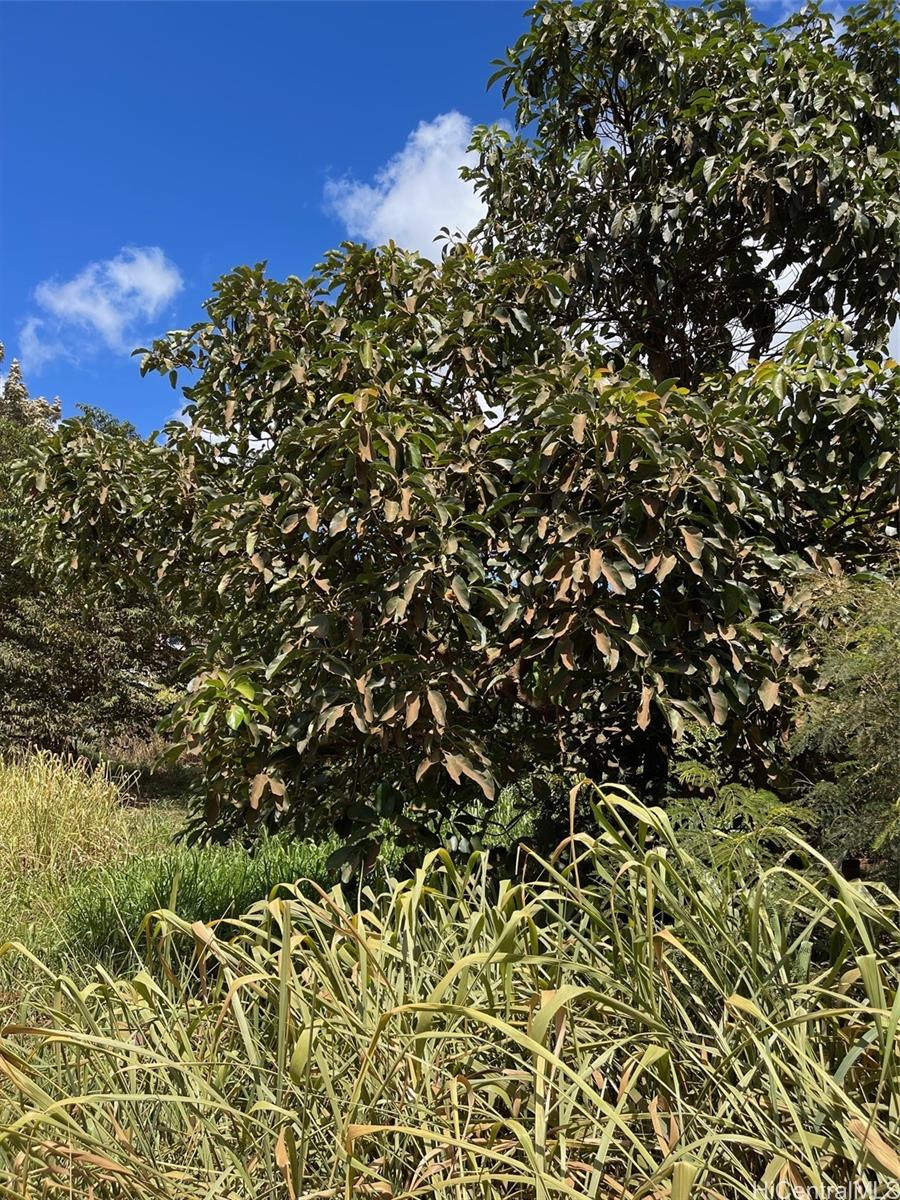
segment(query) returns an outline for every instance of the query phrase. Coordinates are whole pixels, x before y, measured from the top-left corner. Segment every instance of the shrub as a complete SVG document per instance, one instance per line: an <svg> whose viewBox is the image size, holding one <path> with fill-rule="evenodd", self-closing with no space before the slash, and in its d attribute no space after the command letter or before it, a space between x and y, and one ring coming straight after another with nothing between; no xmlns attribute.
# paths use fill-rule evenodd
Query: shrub
<svg viewBox="0 0 900 1200"><path fill-rule="evenodd" d="M792 742L792 751L813 776L806 789L805 802L816 812L825 851L838 862L849 857L874 859L892 871L892 882L900 881L900 737L896 734L900 707L900 588L895 580L842 581L830 586L819 603L819 627L812 631L812 640L820 659L819 689L800 700L798 727Z"/></svg>
<svg viewBox="0 0 900 1200"><path fill-rule="evenodd" d="M894 1137L900 1090L900 901L882 885L848 881L794 838L792 850L811 862L809 875L780 864L762 869L746 847L708 867L681 847L664 813L617 793L596 798L597 838L577 835L546 863L532 858L525 878L493 881L489 861L476 853L460 868L444 850L433 852L414 876L349 898L338 889L308 897L291 887L237 921L192 925L168 911L155 914L152 928L162 963L130 978L59 979L59 995L30 1026L4 1030L0 1048L6 1095L0 1099L0 1157L14 1195L72 1194L122 1198L257 1200L272 1197L568 1197L750 1197L760 1183L817 1189L900 1177Z"/></svg>
<svg viewBox="0 0 900 1200"><path fill-rule="evenodd" d="M731 855L744 849L746 842L755 857L762 862L774 860L792 846L792 833L808 832L813 823L808 810L783 803L773 792L724 778L722 768L713 757L713 763L687 758L675 764L673 778L688 789L687 794L667 798L666 812L683 845L703 860Z"/></svg>

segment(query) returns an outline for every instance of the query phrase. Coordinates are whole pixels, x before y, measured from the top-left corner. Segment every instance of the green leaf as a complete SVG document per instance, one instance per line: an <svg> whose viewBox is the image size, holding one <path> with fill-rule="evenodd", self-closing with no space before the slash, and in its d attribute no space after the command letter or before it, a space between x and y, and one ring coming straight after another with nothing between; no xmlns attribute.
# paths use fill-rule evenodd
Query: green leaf
<svg viewBox="0 0 900 1200"><path fill-rule="evenodd" d="M248 715L245 709L240 705L236 703L232 703L229 707L226 714L226 723L230 729L237 730L248 719Z"/></svg>

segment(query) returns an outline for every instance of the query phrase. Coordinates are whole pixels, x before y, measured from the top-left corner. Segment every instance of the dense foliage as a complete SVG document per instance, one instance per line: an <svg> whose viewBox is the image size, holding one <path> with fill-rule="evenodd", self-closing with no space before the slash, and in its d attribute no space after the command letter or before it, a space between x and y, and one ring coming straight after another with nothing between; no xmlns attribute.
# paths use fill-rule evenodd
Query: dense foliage
<svg viewBox="0 0 900 1200"><path fill-rule="evenodd" d="M572 289L559 318L587 318L595 337L642 347L653 376L697 384L706 372L728 367L742 351L758 357L782 342L784 331L824 315L836 316L854 327L854 347L864 351L881 344L900 313L900 153L896 95L900 19L891 0L870 0L843 13L840 24L818 4L808 4L780 25L765 25L742 1L680 7L662 0L540 0L532 11L531 25L496 71L517 123L515 137L499 129L478 131L479 163L468 171L489 206L481 231L509 257L545 256L564 268Z"/></svg>
<svg viewBox="0 0 900 1200"><path fill-rule="evenodd" d="M142 369L187 376L185 421L169 424L162 440L141 441L85 420L66 423L34 452L25 479L39 557L126 591L142 582L188 630L195 679L173 715L174 736L203 757L205 818L226 827L244 819L355 831L357 857L372 857L384 819L419 837L432 814L458 813L538 766L573 767L638 783L649 798L665 795L674 743L687 720L716 726L752 781L769 778L791 695L804 691L816 668L804 638L797 586L814 569L832 576L878 567L886 557L894 497L900 370L883 352L887 325L896 315L897 155L884 61L892 17L872 3L850 13L837 43L816 11L769 31L738 4L689 9L596 0L576 8L557 0L536 9L532 27L501 72L525 130L516 142L483 131L476 177L489 209L476 238L448 244L438 265L393 247L332 252L310 282L267 280L263 267L236 269L217 284L205 321L153 344ZM855 324L819 319L758 361L796 310L838 313ZM746 333L757 358L734 361Z"/></svg>
<svg viewBox="0 0 900 1200"><path fill-rule="evenodd" d="M799 724L792 741L792 752L810 773L805 800L814 810L822 832L822 846L835 860L855 859L884 860L893 886L900 884L900 664L900 592L896 580L850 584L841 581L819 596L811 638L820 663L816 689L804 696L799 711Z"/></svg>
<svg viewBox="0 0 900 1200"><path fill-rule="evenodd" d="M153 600L129 590L124 603L112 602L102 590L84 588L74 577L54 580L51 573L39 566L35 570L21 561L31 504L12 483L12 466L52 429L59 416L59 403L29 396L17 363L12 362L0 400L0 693L3 699L0 745L8 747L39 746L59 750L78 745L93 744L128 731L149 732L163 711L156 694L160 679L174 657L163 635L164 624ZM95 428L96 412L84 413L88 427ZM118 424L103 413L108 429ZM127 427L116 434L129 435Z"/></svg>
<svg viewBox="0 0 900 1200"><path fill-rule="evenodd" d="M667 742L686 717L714 721L757 754L786 694L802 684L807 655L792 659L791 582L815 568L838 572L876 563L885 550L896 428L898 367L855 363L840 328L824 325L797 336L783 358L708 379L696 390L655 384L633 367L611 370L605 349L531 331L560 282L484 259L460 245L436 267L398 251L348 250L333 260L316 288L266 281L260 269L234 272L209 305L211 321L156 345L146 364L164 370L193 366L199 380L188 388L188 423L171 425L162 444L104 436L78 422L63 424L33 469L33 500L42 502L44 550L84 563L99 553L128 580L141 570L169 603L188 615L197 637L197 681L177 712L176 727L205 757L211 818L223 801L263 814L290 806L295 819L321 818L342 797L360 823L378 783L387 805L399 795L440 807L449 785L466 778L490 795L495 780L549 758L590 768L642 772L648 787L664 782ZM492 422L481 409L487 399L503 412Z"/></svg>
<svg viewBox="0 0 900 1200"><path fill-rule="evenodd" d="M761 870L751 854L736 852L711 870L682 847L662 813L617 794L598 798L598 839L580 836L547 863L530 859L524 877L496 881L481 855L457 865L443 850L432 854L415 875L346 897L339 889L310 898L290 887L237 922L191 925L164 911L151 918L157 952L134 977L85 980L80 970L63 978L35 1020L4 1030L0 1042L0 1182L15 1196L93 1196L100 1200L268 1200L273 1196L482 1197L486 1200L671 1196L675 1200L749 1200L765 1186L834 1195L854 1184L887 1194L900 1176L895 1140L900 1092L900 913L896 896L875 885L849 884L796 841L794 855L811 859L809 875L781 864Z"/></svg>

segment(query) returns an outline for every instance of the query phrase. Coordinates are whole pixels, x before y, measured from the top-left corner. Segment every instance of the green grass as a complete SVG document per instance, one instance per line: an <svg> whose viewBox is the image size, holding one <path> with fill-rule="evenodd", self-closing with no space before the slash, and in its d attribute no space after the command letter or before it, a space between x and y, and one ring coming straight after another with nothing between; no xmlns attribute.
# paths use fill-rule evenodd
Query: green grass
<svg viewBox="0 0 900 1200"><path fill-rule="evenodd" d="M334 845L268 837L249 850L241 845L213 845L202 847L171 845L114 865L82 872L67 890L66 905L55 926L55 953L70 960L95 961L113 969L146 949L145 915L157 909L166 907L188 921L209 921L240 913L269 894L277 884L307 878L324 883L329 878L324 865Z"/></svg>
<svg viewBox="0 0 900 1200"><path fill-rule="evenodd" d="M18 940L59 966L85 961L116 970L137 959L146 947L145 916L163 906L189 921L208 921L240 913L269 894L277 884L307 878L323 885L335 881L325 862L338 843L291 840L288 836L265 838L249 848L237 844L190 847L173 840L187 817L170 775L157 779L149 750L127 746L109 762L61 759L41 753L0 762L0 942ZM527 825L516 821L512 796L504 796L492 816L508 842L510 821L519 835ZM14 999L21 988L8 969L0 968L0 989ZM399 866L401 853L387 838L381 861Z"/></svg>
<svg viewBox="0 0 900 1200"><path fill-rule="evenodd" d="M70 935L78 945L78 927L74 919L89 880L128 880L136 864L164 855L185 818L185 809L170 796L165 802L135 803L126 778L97 764L36 753L0 759L0 944L17 939L59 966L73 957L67 945ZM35 977L26 964L0 959L0 1016L17 1005ZM103 913L103 927L115 941L106 952L105 961L122 961L121 946L128 938L101 903L91 910L86 898L83 908L89 926L83 931L98 960L105 958L93 933Z"/></svg>
<svg viewBox="0 0 900 1200"><path fill-rule="evenodd" d="M598 836L576 835L545 863L530 855L519 878L498 881L484 855L461 864L438 850L409 878L308 895L291 886L238 919L198 924L162 910L148 922L152 951L142 969L116 977L86 969L49 980L29 1022L0 1032L0 1176L13 1197L92 1196L96 1200L327 1200L356 1197L439 1200L549 1200L558 1197L750 1200L759 1184L826 1189L868 1180L886 1190L900 1175L900 900L880 884L850 883L789 834L791 858L762 867L745 841L731 854L700 861L681 845L663 812L614 793L595 796Z"/></svg>
<svg viewBox="0 0 900 1200"><path fill-rule="evenodd" d="M17 939L59 966L87 961L118 969L138 955L146 913L166 906L187 921L208 921L240 912L267 896L276 884L308 877L325 881L325 861L335 844L318 845L281 838L262 839L251 849L238 845L192 847L172 841L185 819L186 810L168 791L162 800L147 800L143 788L137 796L134 775L81 760L66 760L42 753L0 762L0 943ZM7 969L3 985L16 991Z"/></svg>

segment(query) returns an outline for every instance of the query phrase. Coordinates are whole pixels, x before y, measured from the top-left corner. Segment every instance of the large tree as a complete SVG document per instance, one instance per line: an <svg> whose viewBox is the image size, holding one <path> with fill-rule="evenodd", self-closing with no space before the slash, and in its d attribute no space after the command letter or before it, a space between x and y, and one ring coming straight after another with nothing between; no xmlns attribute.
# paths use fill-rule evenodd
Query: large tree
<svg viewBox="0 0 900 1200"><path fill-rule="evenodd" d="M680 7L663 0L538 0L529 29L509 52L496 74L515 115L516 135L495 128L478 130L479 163L467 171L489 206L481 232L513 257L543 256L559 262L572 287L560 319L585 318L596 335L630 348L639 344L654 376L695 384L705 372L730 366L742 352L757 357L782 344L786 330L828 314L852 324L854 347L866 351L883 344L900 311L899 128L897 110L897 55L900 27L894 0L870 0L845 12L837 32L833 16L813 2L776 27L758 21L744 0Z"/></svg>
<svg viewBox="0 0 900 1200"><path fill-rule="evenodd" d="M671 747L686 720L716 723L749 764L763 765L784 725L784 698L804 685L812 664L798 633L794 586L812 570L840 574L876 566L885 557L896 448L898 368L880 349L896 311L897 161L888 75L892 18L874 4L848 13L838 42L817 10L768 31L738 2L680 11L660 2L592 0L580 6L544 2L502 72L518 103L519 137L482 130L475 177L489 208L475 239L448 245L438 265L395 248L346 247L329 255L314 280L270 281L261 266L239 268L218 283L204 322L153 344L142 369L188 375L186 419L146 442L70 422L38 449L24 477L34 504L36 550L65 569L100 571L109 585L143 582L189 627L195 676L172 725L204 757L207 819L293 821L301 828L344 817L364 832L386 814L412 833L422 811L445 811L538 764L564 764L637 782L651 797L664 793ZM828 313L766 357L779 326L799 313Z"/></svg>
<svg viewBox="0 0 900 1200"><path fill-rule="evenodd" d="M143 368L192 372L185 422L168 425L163 440L135 441L70 421L37 450L28 474L43 554L133 582L140 574L171 609L190 617L196 677L176 714L175 727L205 758L207 817L290 819L305 827L349 813L356 824L397 812L406 829L416 808L444 809L538 763L559 762L632 779L657 795L664 785L669 747L686 719L716 722L731 744L760 756L780 724L784 697L802 684L809 663L794 641L791 584L813 570L854 571L883 557L896 435L898 368L855 361L845 328L828 322L800 334L782 358L704 380L697 389L657 385L636 365L613 370L605 347L547 319L566 301L561 276L459 243L436 265L394 248L336 252L313 283L270 281L261 267L239 269L219 282L205 322L154 344Z"/></svg>

